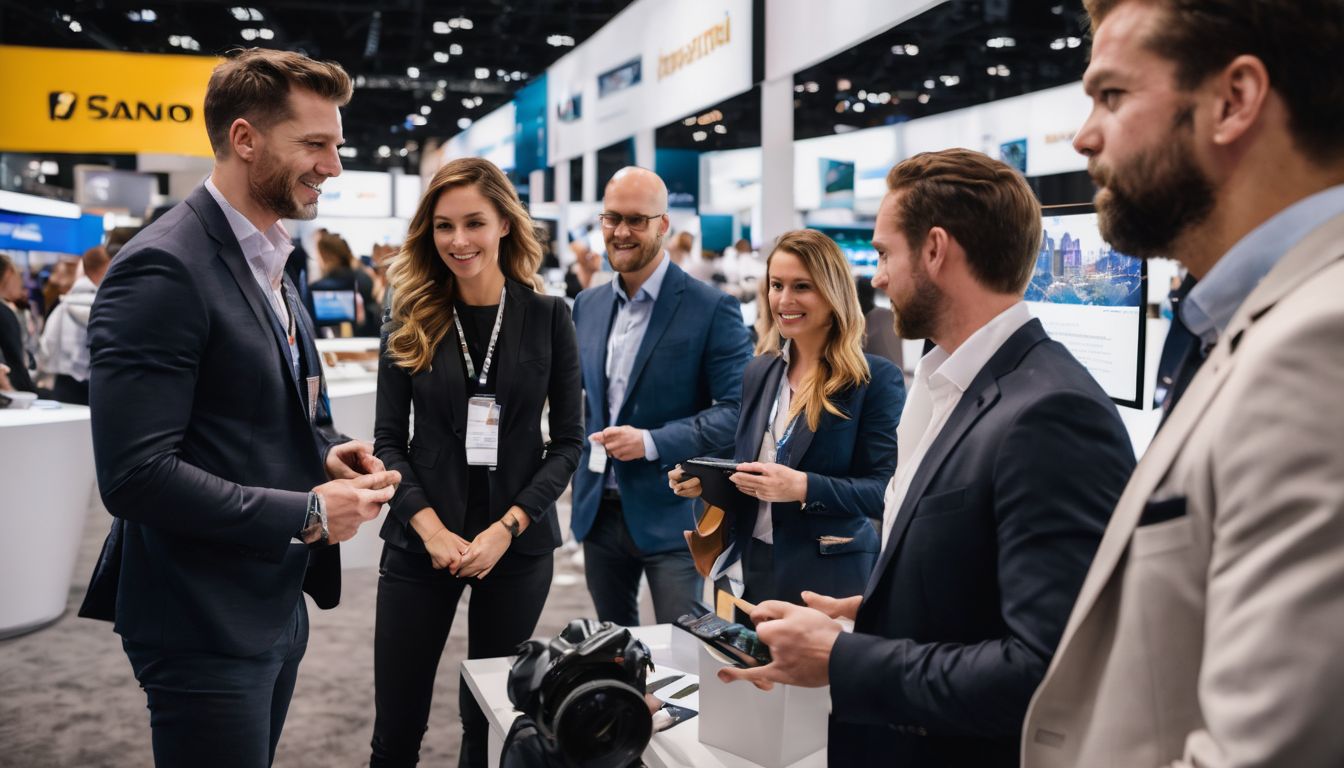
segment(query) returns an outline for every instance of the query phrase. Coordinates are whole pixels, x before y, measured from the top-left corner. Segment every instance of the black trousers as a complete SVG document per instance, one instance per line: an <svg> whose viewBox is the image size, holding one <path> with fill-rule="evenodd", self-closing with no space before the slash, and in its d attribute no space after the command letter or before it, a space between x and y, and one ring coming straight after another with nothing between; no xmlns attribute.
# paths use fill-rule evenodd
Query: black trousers
<svg viewBox="0 0 1344 768"><path fill-rule="evenodd" d="M549 591L553 570L553 554L523 555L507 551L485 579L458 579L446 570L433 570L429 556L384 545L376 605L374 660L376 714L370 768L416 765L431 706L435 678L460 597L469 584L473 591L468 610L468 659L510 656L534 631ZM488 722L464 680L459 679L459 705L464 728L458 766L487 766Z"/></svg>
<svg viewBox="0 0 1344 768"><path fill-rule="evenodd" d="M136 678L147 695L155 765L159 768L265 768L272 763L294 688L298 667L306 649L309 626L305 603L300 600L288 625L270 649L252 657L234 657L201 651L171 650L123 639L123 645Z"/></svg>

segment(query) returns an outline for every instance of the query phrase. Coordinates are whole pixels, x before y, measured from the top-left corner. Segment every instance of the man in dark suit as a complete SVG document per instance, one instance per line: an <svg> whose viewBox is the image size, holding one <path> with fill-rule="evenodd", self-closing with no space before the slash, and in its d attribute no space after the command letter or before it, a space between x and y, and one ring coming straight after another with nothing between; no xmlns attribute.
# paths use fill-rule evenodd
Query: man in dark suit
<svg viewBox="0 0 1344 768"><path fill-rule="evenodd" d="M92 429L100 492L115 521L81 614L114 620L137 679L147 695L155 758L159 766L267 766L272 761L308 636L304 590L324 609L337 604L341 584L338 542L349 538L391 498L398 474L384 471L367 443L341 442L332 428L312 328L282 273L290 239L278 219L315 217L320 183L341 171L336 147L342 142L339 109L351 96L351 82L341 67L285 52L253 49L235 55L214 69L205 98L205 120L217 164L203 186L129 242L113 262L94 303L90 324Z"/></svg>
<svg viewBox="0 0 1344 768"><path fill-rule="evenodd" d="M572 527L576 539L584 542L586 580L600 619L628 626L639 625L638 590L641 572L648 577L657 622L666 623L687 612L704 588L682 534L694 525L693 501L672 494L663 468L697 456L725 454L732 449L744 367L750 355L750 343L737 300L691 278L672 262L662 246L669 227L666 186L655 173L631 166L616 173L606 187L601 221L609 261L619 277L578 294L574 308L584 386L587 440L574 481Z"/></svg>
<svg viewBox="0 0 1344 768"><path fill-rule="evenodd" d="M806 594L807 607L764 602L751 614L776 661L759 669L721 672L721 678L831 687L832 721L828 755L831 764L986 768L1017 765L1021 724L1032 693L1046 670L1112 508L1134 465L1133 449L1114 407L1088 372L1031 317L1022 299L1040 241L1040 209L1023 179L1007 165L975 152L957 149L914 156L892 169L873 238L881 260L874 283L891 297L901 338L930 338L937 346L920 360L898 430L899 464L886 494L883 550L864 594L843 599ZM853 633L843 633L836 618L854 619Z"/></svg>

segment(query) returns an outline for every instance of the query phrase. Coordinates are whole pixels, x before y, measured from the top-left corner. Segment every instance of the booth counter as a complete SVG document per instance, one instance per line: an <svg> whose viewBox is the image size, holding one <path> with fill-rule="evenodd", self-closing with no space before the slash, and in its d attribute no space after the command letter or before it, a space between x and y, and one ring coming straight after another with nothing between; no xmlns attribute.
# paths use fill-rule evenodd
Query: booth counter
<svg viewBox="0 0 1344 768"><path fill-rule="evenodd" d="M89 408L63 404L57 408L33 408L22 410L0 410L0 502L0 638L15 636L50 624L62 615L67 606L74 567L93 495L96 491Z"/></svg>
<svg viewBox="0 0 1344 768"><path fill-rule="evenodd" d="M318 339L315 344L323 358L328 393L334 425L341 432L352 438L372 442L376 407L376 372L368 369L367 361L376 361L379 341L374 338ZM341 560L343 569L377 566L383 543L378 533L387 514L386 505L377 519L362 525L354 538L341 544Z"/></svg>

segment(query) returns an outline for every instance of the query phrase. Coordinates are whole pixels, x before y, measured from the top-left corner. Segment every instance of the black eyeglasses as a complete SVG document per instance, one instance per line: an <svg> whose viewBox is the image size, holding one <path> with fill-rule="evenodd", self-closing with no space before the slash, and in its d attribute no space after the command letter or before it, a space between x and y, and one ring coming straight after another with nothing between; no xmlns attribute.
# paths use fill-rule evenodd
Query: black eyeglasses
<svg viewBox="0 0 1344 768"><path fill-rule="evenodd" d="M649 215L624 215L616 213L603 212L597 217L604 229L613 230L617 228L624 222L630 230L638 232L643 231L647 228L651 220L662 217L664 213Z"/></svg>

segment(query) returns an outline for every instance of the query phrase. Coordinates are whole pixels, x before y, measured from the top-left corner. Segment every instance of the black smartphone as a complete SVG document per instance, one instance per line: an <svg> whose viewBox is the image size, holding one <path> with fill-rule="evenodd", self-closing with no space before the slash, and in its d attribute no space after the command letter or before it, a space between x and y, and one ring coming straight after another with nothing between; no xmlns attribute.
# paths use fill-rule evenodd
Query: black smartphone
<svg viewBox="0 0 1344 768"><path fill-rule="evenodd" d="M741 668L748 668L766 665L772 660L768 647L763 644L755 632L739 624L724 620L713 612L697 616L692 614L683 615L674 622L675 626L690 633L725 656L733 664Z"/></svg>

